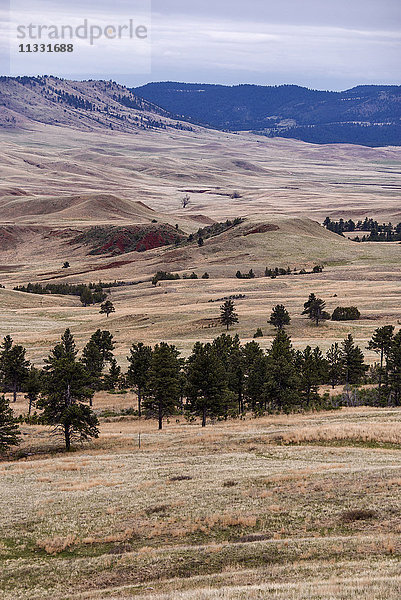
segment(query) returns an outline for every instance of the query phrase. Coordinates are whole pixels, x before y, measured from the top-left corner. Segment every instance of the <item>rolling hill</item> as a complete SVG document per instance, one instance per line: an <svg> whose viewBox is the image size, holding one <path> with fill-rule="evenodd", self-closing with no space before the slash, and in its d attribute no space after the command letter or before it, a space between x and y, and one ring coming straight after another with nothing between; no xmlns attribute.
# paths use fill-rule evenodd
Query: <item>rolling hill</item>
<svg viewBox="0 0 401 600"><path fill-rule="evenodd" d="M125 87L110 81L71 81L49 76L39 77L0 77L0 128L26 128L35 123L42 123L72 127L85 131L100 129L123 131L133 131L147 129L163 129L167 128L190 129L190 126L178 121L165 110L148 101L142 99Z"/></svg>

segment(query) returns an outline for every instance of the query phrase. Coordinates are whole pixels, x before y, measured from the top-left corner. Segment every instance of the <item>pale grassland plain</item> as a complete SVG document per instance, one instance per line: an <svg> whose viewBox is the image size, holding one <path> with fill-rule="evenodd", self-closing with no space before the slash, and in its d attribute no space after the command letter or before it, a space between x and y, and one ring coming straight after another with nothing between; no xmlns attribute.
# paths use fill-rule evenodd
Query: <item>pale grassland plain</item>
<svg viewBox="0 0 401 600"><path fill-rule="evenodd" d="M0 556L3 566L0 577L0 587L4 600L94 598L220 599L257 598L327 599L396 599L401 585L397 565L401 551L400 489L401 411L397 409L354 408L323 413L243 419L209 424L206 430L181 418L171 419L160 434L154 421L129 418L101 419L101 437L69 454L53 453L58 444L44 427L23 426L23 441L20 449L27 458L0 462L1 491ZM104 392L94 403L105 408ZM138 432L143 443L138 449Z"/></svg>

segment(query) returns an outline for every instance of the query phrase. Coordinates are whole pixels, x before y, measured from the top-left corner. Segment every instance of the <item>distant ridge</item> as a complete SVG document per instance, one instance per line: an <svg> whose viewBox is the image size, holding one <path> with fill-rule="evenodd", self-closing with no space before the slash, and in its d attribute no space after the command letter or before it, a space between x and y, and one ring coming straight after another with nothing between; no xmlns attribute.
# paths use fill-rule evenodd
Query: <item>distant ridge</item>
<svg viewBox="0 0 401 600"><path fill-rule="evenodd" d="M191 122L229 131L252 131L272 137L287 137L314 143L350 143L371 146L401 145L401 86L381 85L362 85L342 92L320 91L293 85L269 86L245 85L232 86L170 82L149 83L133 90L136 94Z"/></svg>
<svg viewBox="0 0 401 600"><path fill-rule="evenodd" d="M25 128L36 123L67 126L82 130L92 131L98 129L129 131L144 129L192 129L189 125L179 121L167 111L137 96L132 90L111 81L71 81L49 76L40 77L0 77L0 128Z"/></svg>

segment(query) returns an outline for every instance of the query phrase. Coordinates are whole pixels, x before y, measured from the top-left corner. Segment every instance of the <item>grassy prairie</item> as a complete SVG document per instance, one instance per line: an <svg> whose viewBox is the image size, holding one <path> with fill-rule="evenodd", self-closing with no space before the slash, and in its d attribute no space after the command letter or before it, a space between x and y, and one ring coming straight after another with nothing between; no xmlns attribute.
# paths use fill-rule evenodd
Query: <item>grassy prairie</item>
<svg viewBox="0 0 401 600"><path fill-rule="evenodd" d="M0 463L1 488L0 555L3 565L0 580L3 599L135 598L182 599L234 598L329 598L398 599L401 584L397 564L401 550L400 489L401 411L397 409L359 409L304 415L278 416L215 423L203 431L199 424L172 419L161 434L156 431L155 422L128 419L102 419L102 437L68 455L51 453L57 442L49 441L47 428L24 426L23 446L27 459ZM95 398L95 407L104 408L108 397L111 405L118 400L104 393ZM42 448L43 455L28 455L33 448ZM138 432L143 442L138 449Z"/></svg>
<svg viewBox="0 0 401 600"><path fill-rule="evenodd" d="M216 323L222 298L233 293L246 296L237 302L240 322L231 332L239 334L243 343L251 339L259 326L263 329L262 347L267 348L275 332L266 324L273 306L284 302L293 319L288 329L296 348L319 344L324 350L351 332L370 362L378 358L364 348L376 327L401 322L400 244L373 243L357 244L319 227L325 216L401 220L399 193L400 148L373 149L341 145L317 146L294 141L204 131L125 134L78 133L72 129L38 125L33 131L1 132L0 284L0 337L8 334L27 347L27 357L40 365L67 326L71 328L80 350L97 328L109 329L116 339L116 357L124 369L131 343L169 341L187 355L195 340L211 340L223 331ZM172 418L160 434L154 422L118 417L101 418L101 437L67 455L47 427L24 425L20 456L0 462L0 595L3 600L94 600L131 598L169 600L249 599L306 600L398 600L401 596L400 559L401 410L363 408L316 414L251 418L213 424L203 431L198 423ZM169 223L188 234L209 223L239 216L246 217L244 224L204 243L119 255L90 256L88 247L71 243L71 239L88 225ZM13 286L30 282L86 283L97 280L142 282L113 289L110 295L117 311L109 318L99 314L99 306L83 307L76 296L39 296L12 291ZM362 315L359 321L344 323L328 322L317 329L300 314L311 291L326 300L329 312L338 306L357 305ZM95 411L117 411L135 406L134 394L114 395L99 392L94 399ZM210 273L210 279L169 281L153 287L149 279L158 269L183 273ZM324 263L324 273L263 278L265 267L310 268ZM255 280L236 280L236 270L255 270ZM192 203L183 211L179 201L188 192ZM27 404L20 398L13 409L25 413Z"/></svg>

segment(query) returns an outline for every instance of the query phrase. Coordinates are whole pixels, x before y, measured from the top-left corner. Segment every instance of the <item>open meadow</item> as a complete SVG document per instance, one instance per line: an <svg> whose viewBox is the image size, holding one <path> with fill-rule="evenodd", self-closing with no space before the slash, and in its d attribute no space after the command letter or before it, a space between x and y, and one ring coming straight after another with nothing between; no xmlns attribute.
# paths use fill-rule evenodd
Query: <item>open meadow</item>
<svg viewBox="0 0 401 600"><path fill-rule="evenodd" d="M4 600L48 600L125 598L190 599L329 599L397 600L401 591L399 559L401 549L400 486L401 409L353 409L305 415L275 416L215 423L202 431L198 422L189 423L181 418L171 419L161 434L155 430L155 422L121 418L102 419L100 438L68 454L49 452L49 438L43 427L23 427L24 440L20 449L27 458L1 464L1 562L0 587ZM129 400L109 395L109 407ZM107 399L100 396L93 405L105 407ZM141 432L141 449L137 444Z"/></svg>

